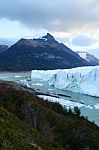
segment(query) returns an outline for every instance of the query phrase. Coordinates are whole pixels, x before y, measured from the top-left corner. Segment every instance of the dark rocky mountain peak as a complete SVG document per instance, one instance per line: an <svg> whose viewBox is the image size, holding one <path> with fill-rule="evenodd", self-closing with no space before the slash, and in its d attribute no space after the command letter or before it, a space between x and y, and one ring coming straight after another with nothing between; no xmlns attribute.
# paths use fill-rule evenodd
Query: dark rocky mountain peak
<svg viewBox="0 0 99 150"><path fill-rule="evenodd" d="M47 33L47 35L43 36L42 37L37 39L33 39L33 41L37 41L42 43L45 44L49 44L56 43L57 42L53 36L51 34Z"/></svg>
<svg viewBox="0 0 99 150"><path fill-rule="evenodd" d="M43 38L48 41L55 41L55 39L51 34L47 33L48 34L42 37Z"/></svg>

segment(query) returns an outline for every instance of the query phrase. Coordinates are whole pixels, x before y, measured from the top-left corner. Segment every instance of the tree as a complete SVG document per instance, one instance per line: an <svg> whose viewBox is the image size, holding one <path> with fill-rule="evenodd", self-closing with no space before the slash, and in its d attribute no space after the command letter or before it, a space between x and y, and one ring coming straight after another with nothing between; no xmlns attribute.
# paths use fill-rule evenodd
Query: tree
<svg viewBox="0 0 99 150"><path fill-rule="evenodd" d="M80 117L81 113L80 109L76 106L75 108L74 106L74 114L78 117Z"/></svg>

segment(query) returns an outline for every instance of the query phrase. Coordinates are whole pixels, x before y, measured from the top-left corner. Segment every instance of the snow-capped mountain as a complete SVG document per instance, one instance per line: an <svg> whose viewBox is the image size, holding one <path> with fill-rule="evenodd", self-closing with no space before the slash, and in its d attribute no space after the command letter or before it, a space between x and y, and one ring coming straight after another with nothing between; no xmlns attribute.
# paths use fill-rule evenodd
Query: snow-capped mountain
<svg viewBox="0 0 99 150"><path fill-rule="evenodd" d="M13 71L30 71L34 69L40 70L42 69L47 70L54 69L58 69L71 68L81 66L88 66L89 64L86 60L82 59L78 54L74 52L69 48L63 44L56 41L54 37L48 33L47 34L47 35L37 39L22 39L20 40L15 44L9 48L8 49L7 51L0 53L0 70Z"/></svg>
<svg viewBox="0 0 99 150"><path fill-rule="evenodd" d="M96 65L94 66L99 65L99 59L93 55L87 52L80 51L82 52L78 51L77 52L80 56L81 57L87 61L89 63L91 64L89 65Z"/></svg>
<svg viewBox="0 0 99 150"><path fill-rule="evenodd" d="M76 92L90 95L94 96L98 96L99 98L99 66L93 66L89 67L81 67L70 69L56 70L48 71L50 70L46 71L36 71L36 70L31 72L31 78L36 78L47 81L49 84L50 85L51 85L57 88L66 90Z"/></svg>
<svg viewBox="0 0 99 150"><path fill-rule="evenodd" d="M99 59L99 49L97 48L98 49L93 49L85 51L87 52L92 55L93 55L97 58Z"/></svg>

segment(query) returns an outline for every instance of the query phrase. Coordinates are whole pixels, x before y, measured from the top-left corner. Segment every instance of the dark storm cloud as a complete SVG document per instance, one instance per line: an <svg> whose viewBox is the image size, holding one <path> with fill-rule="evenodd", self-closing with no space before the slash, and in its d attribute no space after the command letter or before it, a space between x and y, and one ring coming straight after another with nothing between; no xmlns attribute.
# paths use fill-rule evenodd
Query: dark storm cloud
<svg viewBox="0 0 99 150"><path fill-rule="evenodd" d="M18 21L23 24L29 27L34 28L43 28L48 30L59 31L65 31L70 29L83 27L85 26L89 26L89 24L93 25L98 25L99 23L99 4L98 0L48 0L50 1L46 0L0 0L0 18L6 18L14 21Z"/></svg>

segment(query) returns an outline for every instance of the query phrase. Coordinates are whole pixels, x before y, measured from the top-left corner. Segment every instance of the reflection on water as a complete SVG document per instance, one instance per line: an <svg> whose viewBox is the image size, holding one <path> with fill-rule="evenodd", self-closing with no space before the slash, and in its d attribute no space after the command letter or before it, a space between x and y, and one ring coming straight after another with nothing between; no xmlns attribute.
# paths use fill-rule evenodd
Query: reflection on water
<svg viewBox="0 0 99 150"><path fill-rule="evenodd" d="M86 95L78 93L75 93L64 90L60 90L48 85L47 82L42 81L37 79L32 79L32 82L30 76L30 72L26 72L14 73L3 72L3 74L1 71L0 75L0 79L2 80L6 80L19 82L21 80L26 80L30 86L32 88L33 88L38 91L41 92L52 95L53 96L57 96L65 101L69 100L73 102L78 102L76 103L84 104L85 107L81 107L81 111L84 116L88 116L88 118L92 121L94 120L99 126L99 98Z"/></svg>

